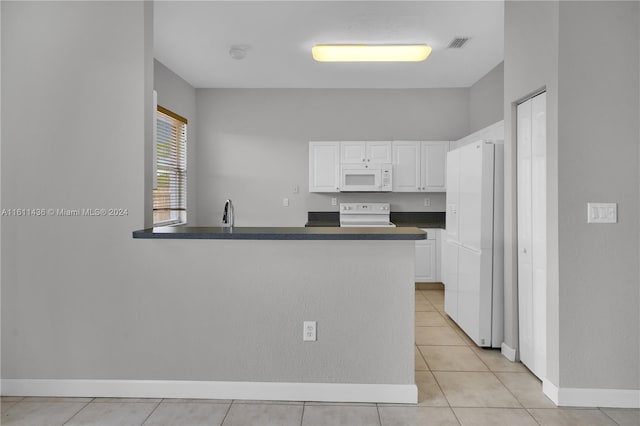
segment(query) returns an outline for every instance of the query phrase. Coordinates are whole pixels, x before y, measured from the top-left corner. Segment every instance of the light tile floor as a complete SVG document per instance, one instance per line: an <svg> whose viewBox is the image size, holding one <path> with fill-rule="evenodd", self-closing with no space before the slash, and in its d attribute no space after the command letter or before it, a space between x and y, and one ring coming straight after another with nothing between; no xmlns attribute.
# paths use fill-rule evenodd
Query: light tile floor
<svg viewBox="0 0 640 426"><path fill-rule="evenodd" d="M640 426L640 409L557 408L542 392L541 383L522 364L509 362L496 350L478 348L470 340L443 312L443 290L416 290L416 381L419 391L419 401L416 406L385 404L339 404L287 401L257 401L174 399L69 398L2 397L0 424L33 426L88 425L112 426L129 425L197 426L202 425L250 425L299 426L325 425L329 426L480 425L514 426L519 425L611 425Z"/></svg>

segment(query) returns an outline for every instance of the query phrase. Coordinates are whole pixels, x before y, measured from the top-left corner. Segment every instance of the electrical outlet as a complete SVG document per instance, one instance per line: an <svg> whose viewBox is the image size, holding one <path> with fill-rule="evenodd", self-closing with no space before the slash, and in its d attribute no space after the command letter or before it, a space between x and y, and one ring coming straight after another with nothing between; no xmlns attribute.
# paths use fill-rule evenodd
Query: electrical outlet
<svg viewBox="0 0 640 426"><path fill-rule="evenodd" d="M316 321L304 321L303 324L303 341L316 341L317 339L316 326Z"/></svg>
<svg viewBox="0 0 640 426"><path fill-rule="evenodd" d="M431 205L430 198L424 198L424 206L428 206L427 207Z"/></svg>
<svg viewBox="0 0 640 426"><path fill-rule="evenodd" d="M332 199L331 197L331 205L333 206L337 206L337 198L333 197Z"/></svg>
<svg viewBox="0 0 640 426"><path fill-rule="evenodd" d="M287 198L283 198L283 202L282 203L284 207L288 207L289 205L289 199Z"/></svg>

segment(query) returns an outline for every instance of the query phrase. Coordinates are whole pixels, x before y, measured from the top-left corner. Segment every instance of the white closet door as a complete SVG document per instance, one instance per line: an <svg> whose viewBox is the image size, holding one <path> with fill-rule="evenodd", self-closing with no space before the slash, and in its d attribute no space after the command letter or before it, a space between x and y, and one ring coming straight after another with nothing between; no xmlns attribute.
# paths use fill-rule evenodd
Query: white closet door
<svg viewBox="0 0 640 426"><path fill-rule="evenodd" d="M546 94L543 93L517 106L517 169L518 235L518 289L519 311L519 347L521 361L535 374L540 378L545 377L546 339Z"/></svg>
<svg viewBox="0 0 640 426"><path fill-rule="evenodd" d="M546 373L546 281L547 267L546 236L547 232L546 219L546 93L543 93L532 99L532 132L531 145L532 151L531 162L532 170L531 182L532 186L531 213L532 224L531 235L531 251L533 306L532 305L533 325L534 356L535 372L542 379Z"/></svg>

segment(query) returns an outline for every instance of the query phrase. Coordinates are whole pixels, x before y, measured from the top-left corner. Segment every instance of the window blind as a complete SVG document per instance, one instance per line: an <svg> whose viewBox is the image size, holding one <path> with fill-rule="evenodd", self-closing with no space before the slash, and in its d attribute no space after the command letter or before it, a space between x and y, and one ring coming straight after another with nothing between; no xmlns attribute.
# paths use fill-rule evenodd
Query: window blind
<svg viewBox="0 0 640 426"><path fill-rule="evenodd" d="M156 120L156 136L157 186L153 193L153 219L154 225L164 225L186 223L186 167L187 119L158 105Z"/></svg>

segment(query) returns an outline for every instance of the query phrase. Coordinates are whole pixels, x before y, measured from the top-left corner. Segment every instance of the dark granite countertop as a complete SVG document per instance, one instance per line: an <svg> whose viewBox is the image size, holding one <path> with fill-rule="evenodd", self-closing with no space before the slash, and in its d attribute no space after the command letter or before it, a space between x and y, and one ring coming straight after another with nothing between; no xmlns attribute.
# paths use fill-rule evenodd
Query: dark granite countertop
<svg viewBox="0 0 640 426"><path fill-rule="evenodd" d="M445 229L445 222L393 222L398 227L412 227L428 229Z"/></svg>
<svg viewBox="0 0 640 426"><path fill-rule="evenodd" d="M139 230L133 232L133 238L150 239L223 239L246 240L420 240L425 239L425 232L415 228L350 228L328 227L234 227L231 232L229 228L215 227L202 227L176 226L174 227L162 227Z"/></svg>

